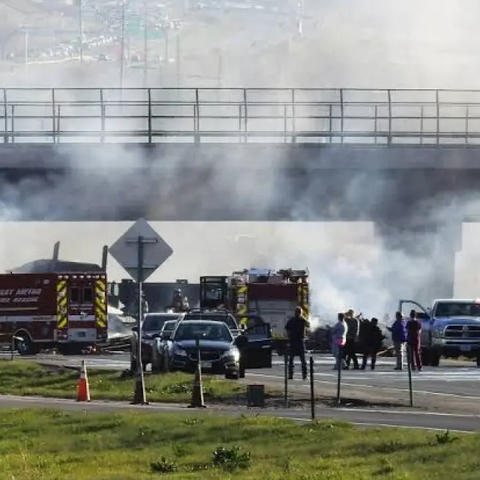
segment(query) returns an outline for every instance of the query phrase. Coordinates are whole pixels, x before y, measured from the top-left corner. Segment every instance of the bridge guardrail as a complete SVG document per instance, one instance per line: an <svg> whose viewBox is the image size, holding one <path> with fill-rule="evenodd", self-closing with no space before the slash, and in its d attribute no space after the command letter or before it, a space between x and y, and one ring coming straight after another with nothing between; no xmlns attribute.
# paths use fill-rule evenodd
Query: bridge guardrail
<svg viewBox="0 0 480 480"><path fill-rule="evenodd" d="M162 142L309 143L341 144L345 143L374 144L480 144L480 91L452 90L283 89L239 88L208 89L100 88L45 89L4 88L0 100L0 113L2 117L0 136L4 143L80 143L89 142L158 143Z"/></svg>

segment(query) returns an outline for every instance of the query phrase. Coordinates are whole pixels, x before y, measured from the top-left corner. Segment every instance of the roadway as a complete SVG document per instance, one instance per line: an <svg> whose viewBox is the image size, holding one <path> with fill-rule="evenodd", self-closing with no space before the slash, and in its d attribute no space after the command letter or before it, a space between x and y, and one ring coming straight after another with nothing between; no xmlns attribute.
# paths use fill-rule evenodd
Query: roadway
<svg viewBox="0 0 480 480"><path fill-rule="evenodd" d="M411 411L379 410L343 408L329 408L323 407L316 409L316 419L331 419L350 422L358 426L416 428L432 430L447 430L470 433L480 430L480 416ZM1 395L0 400L0 408L52 408L70 411L80 411L98 413L127 411L169 413L192 413L193 410L184 405L166 404L132 405L127 403L115 402L93 401L89 403L79 403L71 400L61 399ZM273 416L301 422L307 422L311 419L309 409L286 409L282 408L269 410L255 409L235 405L195 410L195 414L215 413L215 415L236 415L240 414Z"/></svg>
<svg viewBox="0 0 480 480"><path fill-rule="evenodd" d="M368 408L344 407L330 408L318 401L316 411L318 419L327 418L348 421L360 426L390 426L472 432L480 430L480 411L477 405L480 398L480 370L467 362L446 362L438 368L428 368L424 371L413 375L416 404L414 410L394 403L389 408L377 406L383 404L379 402ZM406 398L408 390L408 372L393 372L393 359L380 359L377 371L342 371L342 395L352 399L358 391L363 400L383 394L384 399ZM0 407L34 407L101 412L133 409L142 411L181 412L190 411L183 405L152 404L147 406L133 406L127 403L93 401L89 404L72 402L71 400L28 397L0 396ZM305 402L301 404L292 403L291 408L248 409L241 405L214 405L206 410L220 414L233 415L240 413L270 415L301 421L308 421L310 417L309 405ZM330 394L335 391L337 378L330 357L325 355L313 355L315 363L315 379L317 394ZM273 385L281 389L284 381L282 360L277 357L272 368L248 373L246 381ZM86 356L88 367L122 371L129 367L129 357L123 353L107 356ZM41 362L70 367L79 367L80 357L64 357L60 355L40 355L35 358ZM308 398L309 384L299 378L299 365L296 365L296 377L290 384L290 391ZM444 407L438 411L424 411L439 405ZM466 408L458 409L458 401ZM420 405L422 396L428 399Z"/></svg>
<svg viewBox="0 0 480 480"><path fill-rule="evenodd" d="M422 372L413 373L412 376L415 392L444 397L457 397L467 399L480 399L480 369L471 362L443 361L443 365L437 368L426 367ZM351 370L342 372L342 385L345 393L356 388L370 389L374 392L379 390L390 392L393 398L397 394L408 392L408 374L406 370L402 372L394 371L394 359L389 358L378 359L376 370L356 371ZM326 387L335 387L337 382L337 372L332 369L332 358L328 355L314 355L315 369L315 381L320 391ZM114 354L107 356L92 356L86 357L89 368L111 369L120 371L128 369L130 365L128 354ZM248 373L247 378L255 381L283 385L284 379L284 371L283 360L279 357L274 357L272 369L255 370ZM80 358L75 356L67 357L56 355L42 355L34 358L42 361L70 367L79 366ZM300 365L296 362L296 377L291 385L308 388L308 382L303 382L300 378Z"/></svg>

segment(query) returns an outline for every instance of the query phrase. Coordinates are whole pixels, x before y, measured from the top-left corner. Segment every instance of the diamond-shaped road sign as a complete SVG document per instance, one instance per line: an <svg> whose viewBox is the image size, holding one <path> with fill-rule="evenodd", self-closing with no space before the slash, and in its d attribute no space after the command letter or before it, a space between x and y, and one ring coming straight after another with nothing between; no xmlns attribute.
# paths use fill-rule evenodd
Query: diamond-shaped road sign
<svg viewBox="0 0 480 480"><path fill-rule="evenodd" d="M140 219L131 227L109 248L109 252L136 282L144 282L151 275L172 255L173 250L153 228L145 219ZM139 279L138 258L139 237L142 237L143 251L143 271L142 278Z"/></svg>

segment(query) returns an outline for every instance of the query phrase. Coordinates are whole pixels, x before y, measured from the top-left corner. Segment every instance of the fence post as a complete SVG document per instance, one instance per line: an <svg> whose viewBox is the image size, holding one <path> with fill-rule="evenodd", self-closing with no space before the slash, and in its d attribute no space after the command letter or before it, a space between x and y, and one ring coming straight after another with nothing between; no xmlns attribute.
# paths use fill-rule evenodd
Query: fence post
<svg viewBox="0 0 480 480"><path fill-rule="evenodd" d="M465 128L465 145L468 145L469 129L469 107L467 104L466 109Z"/></svg>
<svg viewBox="0 0 480 480"><path fill-rule="evenodd" d="M296 118L295 97L295 90L294 87L291 91L292 114L292 143L295 144L296 142Z"/></svg>
<svg viewBox="0 0 480 480"><path fill-rule="evenodd" d="M339 345L337 365L337 390L336 401L337 405L341 404L341 381L343 365L343 346Z"/></svg>
<svg viewBox="0 0 480 480"><path fill-rule="evenodd" d="M439 91L437 88L435 91L436 112L436 144L439 145L440 141L440 108L439 95Z"/></svg>
<svg viewBox="0 0 480 480"><path fill-rule="evenodd" d="M147 92L148 98L148 144L152 144L152 114L151 93L151 88L148 88Z"/></svg>
<svg viewBox="0 0 480 480"><path fill-rule="evenodd" d="M8 126L8 106L7 93L7 89L3 87L3 94L4 114L4 143L9 143Z"/></svg>
<svg viewBox="0 0 480 480"><path fill-rule="evenodd" d="M286 351L284 354L284 407L288 409L288 354Z"/></svg>
<svg viewBox="0 0 480 480"><path fill-rule="evenodd" d="M314 361L312 356L310 356L310 389L311 411L311 417L312 421L314 421L316 417L315 404L315 399L314 378Z"/></svg>
<svg viewBox="0 0 480 480"><path fill-rule="evenodd" d="M409 391L409 399L410 407L414 407L413 395L413 391L412 370L412 352L411 347L408 343L407 346L407 369L408 373Z"/></svg>
<svg viewBox="0 0 480 480"><path fill-rule="evenodd" d="M56 136L56 118L55 97L55 88L52 88L51 91L52 111L52 135L53 143L57 143Z"/></svg>
<svg viewBox="0 0 480 480"><path fill-rule="evenodd" d="M420 112L420 145L423 145L423 141L424 137L423 138L424 126L424 107L422 104Z"/></svg>
<svg viewBox="0 0 480 480"><path fill-rule="evenodd" d="M11 143L15 143L15 105L11 105Z"/></svg>
<svg viewBox="0 0 480 480"><path fill-rule="evenodd" d="M199 96L199 92L198 88L195 88L195 95L194 116L194 139L195 143L200 143L200 113Z"/></svg>
<svg viewBox="0 0 480 480"><path fill-rule="evenodd" d="M387 90L388 102L388 137L387 142L389 146L392 144L392 107L391 90L389 89Z"/></svg>
<svg viewBox="0 0 480 480"><path fill-rule="evenodd" d="M341 144L345 143L344 142L344 95L343 88L339 90L340 100L340 126Z"/></svg>
<svg viewBox="0 0 480 480"><path fill-rule="evenodd" d="M103 89L101 88L99 92L100 94L100 99L101 119L101 143L104 143L105 139L105 115L104 102L104 98Z"/></svg>
<svg viewBox="0 0 480 480"><path fill-rule="evenodd" d="M243 94L244 114L244 143L248 143L248 99L247 90L245 87L243 90Z"/></svg>

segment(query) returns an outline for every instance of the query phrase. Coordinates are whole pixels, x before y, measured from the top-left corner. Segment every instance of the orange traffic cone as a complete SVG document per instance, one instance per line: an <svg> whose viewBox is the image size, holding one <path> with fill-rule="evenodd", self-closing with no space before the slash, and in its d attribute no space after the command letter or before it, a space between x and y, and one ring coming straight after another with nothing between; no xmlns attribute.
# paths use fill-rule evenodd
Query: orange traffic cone
<svg viewBox="0 0 480 480"><path fill-rule="evenodd" d="M88 380L85 360L82 359L79 379L77 385L77 401L82 402L90 402L90 397L89 384Z"/></svg>
<svg viewBox="0 0 480 480"><path fill-rule="evenodd" d="M200 362L197 362L197 365L194 378L193 385L191 401L189 408L206 408L206 405L204 403L204 397Z"/></svg>

